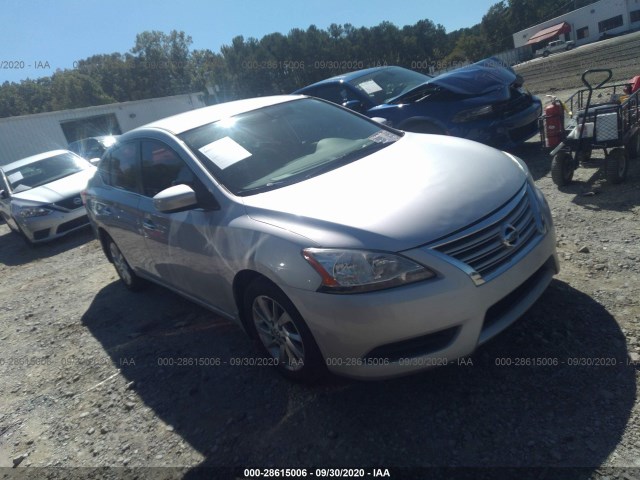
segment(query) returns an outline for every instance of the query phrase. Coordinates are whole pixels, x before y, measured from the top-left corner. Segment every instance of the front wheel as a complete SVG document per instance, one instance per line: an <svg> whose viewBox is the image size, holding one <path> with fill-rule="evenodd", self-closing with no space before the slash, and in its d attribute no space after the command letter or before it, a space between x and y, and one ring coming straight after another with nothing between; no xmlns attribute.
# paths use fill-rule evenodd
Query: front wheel
<svg viewBox="0 0 640 480"><path fill-rule="evenodd" d="M108 249L110 257L119 276L123 283L129 290L136 291L142 289L145 285L145 281L136 275L135 273L128 263L124 256L115 243L110 237L108 240Z"/></svg>
<svg viewBox="0 0 640 480"><path fill-rule="evenodd" d="M614 184L618 184L624 181L626 177L628 169L628 159L626 151L624 148L615 148L610 151L605 160L605 174L607 181Z"/></svg>
<svg viewBox="0 0 640 480"><path fill-rule="evenodd" d="M566 152L559 152L553 157L551 169L551 174L553 182L558 186L564 186L571 182L575 168L573 160L570 154Z"/></svg>
<svg viewBox="0 0 640 480"><path fill-rule="evenodd" d="M249 332L257 341L259 348L284 376L296 381L309 382L317 380L326 370L319 350L311 333L300 314L292 303L287 297L277 286L265 279L260 278L252 282L247 289L244 296L244 312L246 316L246 325Z"/></svg>

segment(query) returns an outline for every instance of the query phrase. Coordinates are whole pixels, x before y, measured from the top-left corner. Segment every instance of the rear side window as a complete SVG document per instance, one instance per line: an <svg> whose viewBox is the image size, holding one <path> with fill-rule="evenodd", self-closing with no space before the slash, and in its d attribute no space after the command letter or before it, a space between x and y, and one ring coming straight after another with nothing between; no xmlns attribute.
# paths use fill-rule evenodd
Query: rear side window
<svg viewBox="0 0 640 480"><path fill-rule="evenodd" d="M108 168L108 182L111 186L132 192L139 193L138 180L138 171L139 167L137 147L135 143L125 143L113 149L110 154L105 166Z"/></svg>
<svg viewBox="0 0 640 480"><path fill-rule="evenodd" d="M161 191L172 186L181 184L185 184L193 187L195 178L194 175L185 162L180 158L176 152L167 145L162 142L153 140L141 141L142 173L142 178L143 192L145 196L152 197Z"/></svg>

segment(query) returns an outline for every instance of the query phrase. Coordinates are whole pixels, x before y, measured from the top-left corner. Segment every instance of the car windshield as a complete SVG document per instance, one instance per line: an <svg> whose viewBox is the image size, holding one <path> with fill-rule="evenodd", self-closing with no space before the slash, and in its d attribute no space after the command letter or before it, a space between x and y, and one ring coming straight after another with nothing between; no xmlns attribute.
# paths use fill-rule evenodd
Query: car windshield
<svg viewBox="0 0 640 480"><path fill-rule="evenodd" d="M432 77L410 70L399 67L389 67L358 77L348 82L361 91L377 105L387 103L396 97L411 90L412 89L429 81Z"/></svg>
<svg viewBox="0 0 640 480"><path fill-rule="evenodd" d="M5 172L11 190L16 193L38 187L89 168L91 165L80 157L71 153L65 153L29 163Z"/></svg>
<svg viewBox="0 0 640 480"><path fill-rule="evenodd" d="M229 191L240 196L258 193L299 182L334 169L368 155L387 146L400 138L401 133L321 100L307 98L270 106L208 124L186 132L180 136L201 160L203 164Z"/></svg>

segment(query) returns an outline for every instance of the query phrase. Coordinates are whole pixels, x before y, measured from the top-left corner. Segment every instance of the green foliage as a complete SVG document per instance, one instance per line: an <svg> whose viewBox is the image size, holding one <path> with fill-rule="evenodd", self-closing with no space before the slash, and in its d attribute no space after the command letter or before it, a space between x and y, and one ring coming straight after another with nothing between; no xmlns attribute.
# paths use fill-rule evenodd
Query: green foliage
<svg viewBox="0 0 640 480"><path fill-rule="evenodd" d="M137 35L130 52L95 55L78 61L76 69L58 71L50 77L0 84L0 117L20 115L195 92L204 92L210 104L240 98L290 92L303 86L344 72L381 65L398 65L429 73L478 60L513 47L512 34L525 28L591 3L596 0L501 0L491 6L478 25L447 33L444 27L424 18L401 28L386 21L370 28L333 24L323 30L312 24L306 30L295 28L286 34L272 33L259 39L236 36L216 54L208 49L191 51L192 38L183 32L146 31Z"/></svg>

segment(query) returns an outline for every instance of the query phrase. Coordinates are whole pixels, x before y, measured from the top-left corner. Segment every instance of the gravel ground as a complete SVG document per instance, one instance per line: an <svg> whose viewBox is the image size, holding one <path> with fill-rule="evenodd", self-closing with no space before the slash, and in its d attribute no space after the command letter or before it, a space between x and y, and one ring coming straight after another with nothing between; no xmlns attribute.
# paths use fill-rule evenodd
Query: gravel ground
<svg viewBox="0 0 640 480"><path fill-rule="evenodd" d="M540 300L520 321L461 363L396 380L364 383L333 378L313 387L289 383L268 367L235 365L255 354L251 344L238 327L157 286L136 294L125 290L88 229L59 241L32 249L4 225L0 225L0 275L2 279L0 313L0 377L0 478L197 478L243 478L243 468L306 468L316 476L315 467L368 468L388 468L393 478L447 478L468 473L470 478L524 478L528 472L537 478L637 478L640 473L640 405L637 392L640 361L640 160L632 162L627 183L615 186L604 183L598 157L576 172L574 183L559 190L550 180L550 159L533 140L515 152L526 161L553 209L562 270ZM500 470L428 470L424 467L486 467Z"/></svg>

